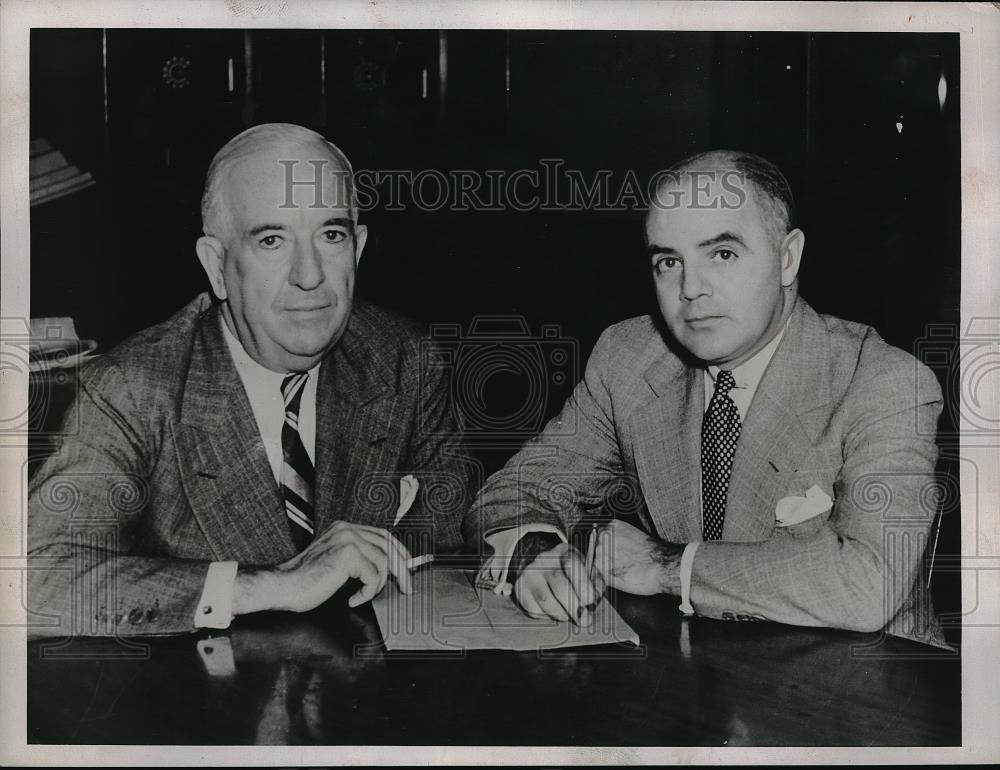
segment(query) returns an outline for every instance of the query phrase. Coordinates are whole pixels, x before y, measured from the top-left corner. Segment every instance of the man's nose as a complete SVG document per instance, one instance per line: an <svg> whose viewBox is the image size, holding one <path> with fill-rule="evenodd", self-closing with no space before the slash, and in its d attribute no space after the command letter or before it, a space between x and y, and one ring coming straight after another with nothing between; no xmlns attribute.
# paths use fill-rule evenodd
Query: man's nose
<svg viewBox="0 0 1000 770"><path fill-rule="evenodd" d="M700 297L711 294L711 287L700 269L694 266L689 263L685 263L682 269L682 275L680 289L681 299L688 301L694 300Z"/></svg>
<svg viewBox="0 0 1000 770"><path fill-rule="evenodd" d="M288 279L289 283L305 290L311 290L320 285L325 279L321 254L311 240L305 243L297 240Z"/></svg>

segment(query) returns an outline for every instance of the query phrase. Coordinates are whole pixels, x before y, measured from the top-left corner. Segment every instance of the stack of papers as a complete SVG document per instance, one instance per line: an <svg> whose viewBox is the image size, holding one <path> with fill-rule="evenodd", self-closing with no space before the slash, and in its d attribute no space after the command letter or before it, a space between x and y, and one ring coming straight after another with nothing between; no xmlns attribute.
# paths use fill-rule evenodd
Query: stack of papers
<svg viewBox="0 0 1000 770"><path fill-rule="evenodd" d="M31 139L29 154L29 170L30 202L32 206L50 201L96 184L90 172L81 172L77 167L70 164L59 150L54 149L45 138Z"/></svg>
<svg viewBox="0 0 1000 770"><path fill-rule="evenodd" d="M594 622L586 628L571 623L531 618L524 614L511 599L473 585L471 572L440 568L426 569L413 574L414 594L402 594L394 580L390 580L385 589L372 603L387 650L443 650L456 652L474 649L495 649L529 651L601 644L639 644L639 636L620 616L605 598L594 611Z"/></svg>

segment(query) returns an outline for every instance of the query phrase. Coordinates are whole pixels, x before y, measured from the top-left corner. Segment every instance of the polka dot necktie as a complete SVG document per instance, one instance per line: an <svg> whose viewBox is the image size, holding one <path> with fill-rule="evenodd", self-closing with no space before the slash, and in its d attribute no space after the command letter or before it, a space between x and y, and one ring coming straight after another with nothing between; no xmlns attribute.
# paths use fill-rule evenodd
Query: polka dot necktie
<svg viewBox="0 0 1000 770"><path fill-rule="evenodd" d="M283 459L281 488L293 540L300 552L311 542L314 532L313 504L314 468L301 439L298 426L298 419L301 399L309 373L294 373L286 376L281 385L281 392L284 400L285 416L282 432Z"/></svg>
<svg viewBox="0 0 1000 770"><path fill-rule="evenodd" d="M735 449L741 430L741 420L736 404L728 394L736 386L731 371L720 370L716 377L714 394L704 415L702 429L701 470L702 486L703 540L719 540L722 534L730 477Z"/></svg>

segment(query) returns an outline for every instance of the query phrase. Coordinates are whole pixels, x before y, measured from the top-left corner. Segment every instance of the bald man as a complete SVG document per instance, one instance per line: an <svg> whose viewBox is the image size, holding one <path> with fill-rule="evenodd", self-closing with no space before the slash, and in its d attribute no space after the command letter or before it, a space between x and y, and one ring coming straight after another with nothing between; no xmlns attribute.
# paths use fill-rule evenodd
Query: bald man
<svg viewBox="0 0 1000 770"><path fill-rule="evenodd" d="M884 630L936 644L943 641L924 588L923 558L934 516L935 431L943 401L933 373L905 352L887 345L871 327L818 314L797 293L806 236L795 225L791 189L780 171L767 160L747 153L715 151L687 159L661 175L645 223L648 267L658 300L660 317L641 316L609 327L597 342L581 382L554 421L486 482L467 518L468 538L482 538L492 550L479 581L511 596L530 615L586 624L605 584L632 594L674 594L685 614L732 620L765 620L866 631ZM591 565L571 538L578 529L596 532Z"/></svg>
<svg viewBox="0 0 1000 770"><path fill-rule="evenodd" d="M352 579L351 606L368 601L392 578L405 593L412 590L407 562L420 553L461 544L460 519L470 496L471 467L456 442L457 433L445 381L418 366L419 327L353 297L355 274L368 234L359 222L350 163L341 151L317 133L286 123L249 128L225 145L210 164L202 203L203 231L195 247L214 295L202 294L162 324L141 332L81 370L79 393L66 424L80 426L32 478L29 495L29 608L49 619L31 624L33 634L165 634L228 626L233 617L262 610L306 611L324 602ZM420 484L415 503L397 526L401 478L409 473Z"/></svg>

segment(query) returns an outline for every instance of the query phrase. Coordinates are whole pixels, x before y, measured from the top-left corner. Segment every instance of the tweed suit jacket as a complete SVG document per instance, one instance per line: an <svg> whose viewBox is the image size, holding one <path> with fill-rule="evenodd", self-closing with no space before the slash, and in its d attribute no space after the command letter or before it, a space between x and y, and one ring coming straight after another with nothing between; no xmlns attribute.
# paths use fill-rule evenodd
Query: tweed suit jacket
<svg viewBox="0 0 1000 770"><path fill-rule="evenodd" d="M882 629L931 643L944 643L923 586L923 556L935 513L933 498L937 421L942 408L941 391L932 373L910 355L885 343L871 327L817 314L802 298L796 301L786 332L761 380L745 420L734 457L722 539L700 544L693 560L691 600L697 614L716 618L772 621L870 631ZM682 544L701 540L700 434L704 408L704 368L675 354L649 315L615 324L602 334L588 362L585 374L559 415L485 484L465 521L467 538L480 538L500 528L541 521L568 531L583 523L609 516L637 516L640 527L666 541ZM804 496L814 484L833 500L832 510L791 526L777 526L776 509L779 499Z"/></svg>
<svg viewBox="0 0 1000 770"><path fill-rule="evenodd" d="M166 322L141 332L82 370L77 399L67 415L61 447L31 478L28 506L28 598L33 634L157 634L190 631L210 561L231 560L250 565L275 565L296 554L284 508L251 407L222 335L219 307L204 293ZM400 476L413 472L422 486L416 502L395 532L416 553L461 545L461 517L471 497L474 468L459 446L447 385L439 373L418 367L420 327L361 301L356 301L345 333L320 366L316 405L315 510L317 535L337 520L390 527L398 504Z"/></svg>

